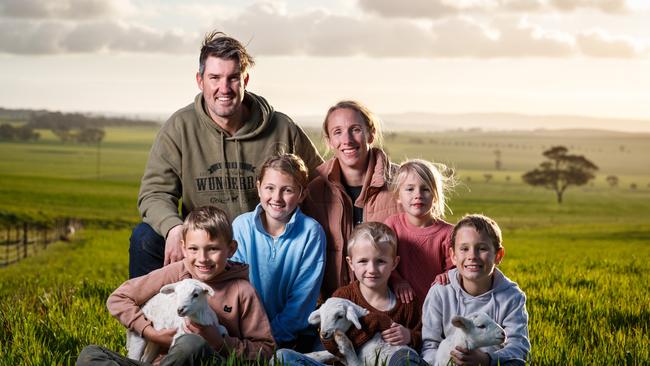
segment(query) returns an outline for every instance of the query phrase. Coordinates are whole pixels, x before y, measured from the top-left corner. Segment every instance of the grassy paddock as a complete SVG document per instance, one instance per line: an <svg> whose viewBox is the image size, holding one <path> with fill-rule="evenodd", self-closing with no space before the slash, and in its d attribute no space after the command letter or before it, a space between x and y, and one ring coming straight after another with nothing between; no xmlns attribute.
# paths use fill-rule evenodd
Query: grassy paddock
<svg viewBox="0 0 650 366"><path fill-rule="evenodd" d="M495 218L503 228L506 257L500 268L527 293L532 349L531 364L544 365L569 364L615 364L644 365L650 363L649 325L650 279L645 261L650 254L650 225L648 219L650 208L650 190L644 183L650 181L646 160L650 149L647 136L639 142L635 135L585 136L528 137L514 134L399 134L385 141L396 162L406 156L453 161L463 182L450 197L449 205L453 212L447 219L452 223L466 212L481 212ZM86 221L86 227L75 242L53 244L46 250L17 264L0 269L0 365L48 365L71 364L83 346L93 343L124 352L124 330L105 310L106 297L127 277L129 228L139 220L136 208L137 191L154 129L108 129L101 151L101 177L96 177L96 151L94 146L63 145L50 136L39 142L27 144L0 143L0 211L48 221L60 217L75 217ZM567 190L564 205L557 205L552 192L523 185L518 176L541 161L542 146L553 142L570 144L610 172L601 172L594 185ZM514 152L503 156L506 171L495 171L492 152L496 145ZM604 180L605 174L617 174L622 181L619 187L609 188ZM415 137L439 142L418 145L411 140ZM484 173L494 174L491 182L484 183ZM528 150L516 145L515 141L534 146ZM637 190L628 189L629 182L638 182Z"/></svg>

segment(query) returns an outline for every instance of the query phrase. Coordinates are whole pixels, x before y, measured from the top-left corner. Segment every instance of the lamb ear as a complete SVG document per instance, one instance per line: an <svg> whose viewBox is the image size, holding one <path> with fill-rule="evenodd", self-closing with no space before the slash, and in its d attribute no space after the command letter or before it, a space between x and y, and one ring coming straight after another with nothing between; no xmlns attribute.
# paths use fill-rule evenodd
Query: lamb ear
<svg viewBox="0 0 650 366"><path fill-rule="evenodd" d="M163 294L170 294L174 292L175 291L176 283L171 283L173 284L169 284L162 287L159 292Z"/></svg>
<svg viewBox="0 0 650 366"><path fill-rule="evenodd" d="M456 327L461 329L466 330L470 329L473 324L469 319L461 316L454 316L451 321L452 325Z"/></svg>
<svg viewBox="0 0 650 366"><path fill-rule="evenodd" d="M359 321L358 309L354 308L356 307L348 305L346 311L346 318L351 322L352 322L357 329L361 329L362 327ZM364 310L366 309L360 308Z"/></svg>
<svg viewBox="0 0 650 366"><path fill-rule="evenodd" d="M315 310L310 314L308 318L308 322L313 325L316 325L320 324L321 319L319 309Z"/></svg>
<svg viewBox="0 0 650 366"><path fill-rule="evenodd" d="M208 285L202 282L201 283L201 287L204 291L206 293L210 296L213 296L214 294L214 290Z"/></svg>

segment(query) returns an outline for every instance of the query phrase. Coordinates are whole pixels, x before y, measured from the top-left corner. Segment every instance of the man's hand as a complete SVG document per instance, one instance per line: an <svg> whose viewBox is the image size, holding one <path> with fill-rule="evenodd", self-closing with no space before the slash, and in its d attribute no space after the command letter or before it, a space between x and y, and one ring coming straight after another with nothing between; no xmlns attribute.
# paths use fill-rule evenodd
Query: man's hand
<svg viewBox="0 0 650 366"><path fill-rule="evenodd" d="M165 247L164 266L168 265L168 264L182 260L184 256L181 249L182 245L181 243L182 235L182 225L178 225L170 229L167 235L165 243Z"/></svg>
<svg viewBox="0 0 650 366"><path fill-rule="evenodd" d="M415 293L413 289L408 282L404 281L399 282L394 284L393 289L401 301L403 303L407 304L414 300Z"/></svg>
<svg viewBox="0 0 650 366"><path fill-rule="evenodd" d="M195 323L188 319L185 319L185 330L189 333L196 334L204 338L213 349L219 350L223 346L224 340L218 328L214 325L203 325Z"/></svg>
<svg viewBox="0 0 650 366"><path fill-rule="evenodd" d="M481 366L490 364L490 358L488 354L483 352L478 349L475 349L471 351L465 348L456 345L456 348L450 352L451 360L457 365L481 365Z"/></svg>
<svg viewBox="0 0 650 366"><path fill-rule="evenodd" d="M383 340L392 345L406 345L410 343L411 339L411 334L409 329L397 323L393 322L391 325L391 327L385 330L381 333Z"/></svg>

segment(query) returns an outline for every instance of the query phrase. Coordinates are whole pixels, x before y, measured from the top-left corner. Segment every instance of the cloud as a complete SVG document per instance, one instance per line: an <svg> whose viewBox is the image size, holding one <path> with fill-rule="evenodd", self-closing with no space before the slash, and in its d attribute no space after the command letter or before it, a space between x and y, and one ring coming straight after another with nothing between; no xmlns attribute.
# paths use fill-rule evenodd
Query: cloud
<svg viewBox="0 0 650 366"><path fill-rule="evenodd" d="M458 15L483 14L488 12L495 13L524 12L528 13L541 12L573 12L585 9L592 9L607 13L625 13L627 9L625 0L486 0L464 1L440 0L403 0L399 1L389 0L358 0L358 4L361 10L369 14L378 15L388 18L402 17L407 18L418 18L437 19L451 15Z"/></svg>
<svg viewBox="0 0 650 366"><path fill-rule="evenodd" d="M187 52L196 52L199 46L198 36L169 31L161 32L157 30L141 26L125 24L118 21L108 21L87 22L76 24L54 20L31 22L8 20L1 20L0 25L0 52L19 54L35 54L85 53L108 52L114 51L121 52L160 52L164 53Z"/></svg>
<svg viewBox="0 0 650 366"><path fill-rule="evenodd" d="M628 38L622 37L614 37L601 30L594 30L580 33L577 37L577 45L584 55L603 58L634 58L641 54L641 47L636 45L634 41Z"/></svg>
<svg viewBox="0 0 650 366"><path fill-rule="evenodd" d="M403 17L426 18L440 18L449 15L456 14L461 10L458 6L443 0L403 0L399 1L387 0L358 0L358 4L362 10L372 14L375 14L386 17Z"/></svg>
<svg viewBox="0 0 650 366"><path fill-rule="evenodd" d="M133 8L127 0L20 0L3 0L0 4L0 15L5 17L16 18L41 19L90 19L108 17L121 14Z"/></svg>
<svg viewBox="0 0 650 366"><path fill-rule="evenodd" d="M238 16L219 22L218 26L238 38L250 42L251 51L255 54L288 55L345 56L361 55L374 57L501 58L547 57L552 58L573 57L583 55L591 57L616 57L618 51L623 58L630 57L630 50L624 47L616 48L611 44L615 38L617 46L621 41L617 38L603 33L600 39L609 51L598 53L596 44L577 46L579 38L584 43L584 35L579 36L572 33L546 29L518 16L501 16L482 21L466 16L449 16L433 22L414 22L403 18L389 19L375 16L345 17L320 11L296 15L288 15L267 4L255 4ZM639 49L633 56L643 56Z"/></svg>
<svg viewBox="0 0 650 366"><path fill-rule="evenodd" d="M142 24L139 17L98 17L81 21L64 18L65 12L59 11L60 18L38 18L32 8L32 17L0 17L0 53L31 54L132 52L185 53L196 53L200 45L201 35L212 27L225 31L245 43L255 55L361 56L388 58L515 58L538 57L563 58L580 56L593 57L648 57L648 46L632 39L605 32L571 32L548 29L517 14L489 16L447 15L435 20L413 20L402 17L394 18L366 14L346 15L333 14L325 10L309 10L291 14L282 3L256 2L240 12L226 14L218 13L208 26L201 24L201 30L193 33L184 28L161 30L161 22L156 26ZM533 0L493 0L501 6L524 7L537 7L541 2ZM448 0L418 1L423 8L426 4L436 4L436 16L446 12ZM567 7L571 4L592 5L597 0L552 0ZM615 7L620 1L599 1L605 7ZM28 0L29 5L39 4L46 9L46 1ZM379 0L375 3L390 7L392 2ZM85 10L87 14L109 14L106 12ZM477 1L456 1L457 4L477 4ZM64 4L79 3L83 0L63 0ZM113 0L109 4L128 4L124 1ZM99 0L87 0L88 5Z"/></svg>

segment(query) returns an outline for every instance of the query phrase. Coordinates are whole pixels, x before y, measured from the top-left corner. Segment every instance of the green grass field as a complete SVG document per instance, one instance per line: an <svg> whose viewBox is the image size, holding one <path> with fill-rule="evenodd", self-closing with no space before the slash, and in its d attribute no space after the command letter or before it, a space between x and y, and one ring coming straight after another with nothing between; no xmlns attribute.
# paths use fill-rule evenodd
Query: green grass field
<svg viewBox="0 0 650 366"><path fill-rule="evenodd" d="M531 365L650 365L650 341L648 335L650 324L650 272L645 261L650 255L650 163L650 135L569 132L507 133L451 132L439 134L401 134L386 137L386 147L396 162L408 157L421 157L452 164L463 181L450 197L449 205L453 212L448 218L451 223L467 212L481 212L495 218L503 227L506 256L500 268L527 293L532 348ZM151 129L110 128L100 150L100 173L97 177L96 146L62 145L50 134L41 132L42 141L28 144L0 143L0 212L46 221L61 217L74 217L84 220L85 228L73 243L57 243L20 263L0 269L0 365L47 365L72 364L82 347L92 342L124 352L125 330L106 312L105 301L111 291L127 278L130 227L139 221L136 204L139 181L155 131ZM542 149L561 143L595 162L601 169L594 184L567 190L564 204L558 205L552 192L523 185L519 177L540 162ZM494 171L494 149L501 150L504 170ZM622 182L613 189L606 184L605 175L618 175ZM492 182L484 183L484 174L493 174ZM638 189L629 189L630 183L635 183Z"/></svg>

